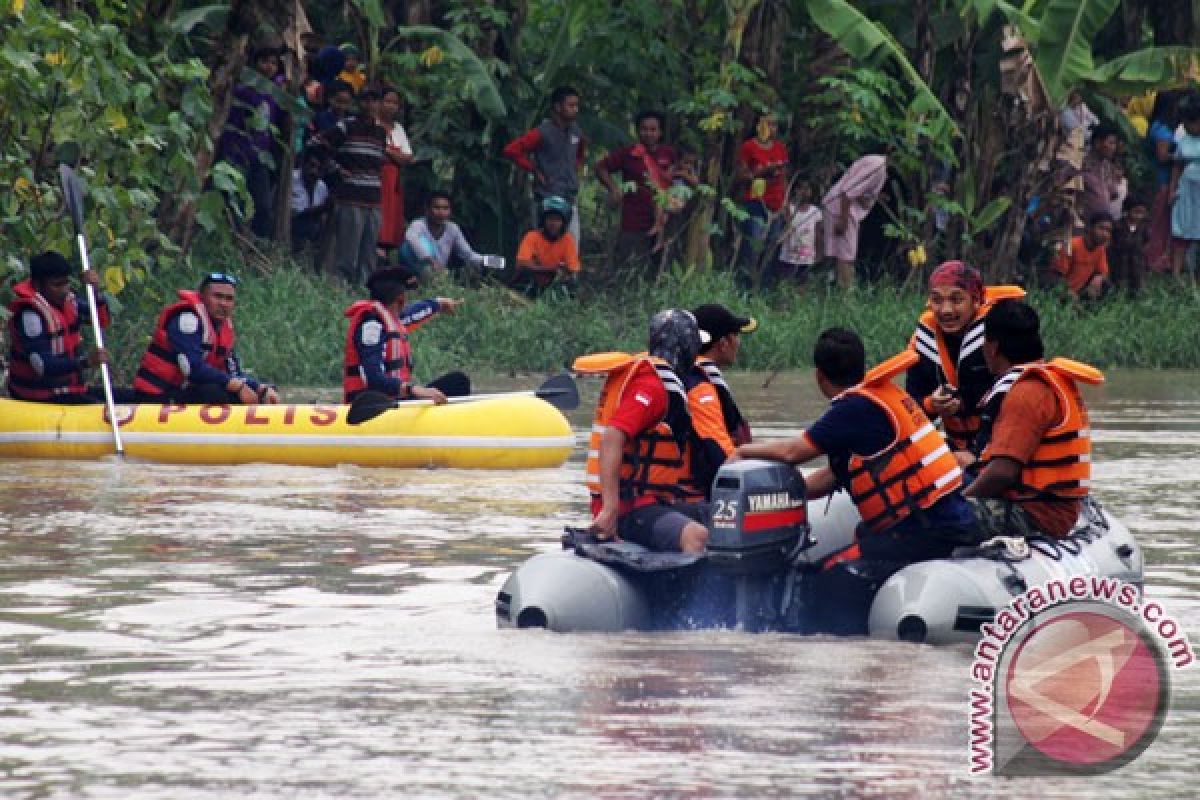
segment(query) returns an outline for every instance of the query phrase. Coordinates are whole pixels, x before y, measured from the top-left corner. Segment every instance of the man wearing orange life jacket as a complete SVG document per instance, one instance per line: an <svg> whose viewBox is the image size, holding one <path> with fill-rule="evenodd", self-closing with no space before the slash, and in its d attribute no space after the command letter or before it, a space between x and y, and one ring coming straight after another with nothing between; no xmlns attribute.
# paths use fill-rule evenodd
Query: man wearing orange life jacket
<svg viewBox="0 0 1200 800"><path fill-rule="evenodd" d="M244 375L234 348L235 340L232 320L237 279L227 273L213 272L203 278L197 291L178 290L178 300L160 313L151 341L137 371L134 384L140 402L151 403L240 404L279 403L279 398L274 388Z"/></svg>
<svg viewBox="0 0 1200 800"><path fill-rule="evenodd" d="M1104 377L1094 368L1066 359L1045 360L1039 320L1035 310L1021 301L1006 300L996 304L985 318L984 354L992 371L999 376L990 394L984 398L984 427L980 440L986 443L977 464L966 464L980 471L965 493L974 506L982 527L990 534L1067 536L1077 520L1090 485L1091 442L1088 414L1077 383L1100 384Z"/></svg>
<svg viewBox="0 0 1200 800"><path fill-rule="evenodd" d="M756 331L757 323L753 318L737 316L722 304L707 304L693 310L700 334L702 345L693 365L682 377L688 398L688 407L699 453L693 460L694 483L703 489L705 497L709 495L715 474L737 445L748 443L751 439L750 428L737 405L720 368L734 365L740 348L740 335Z"/></svg>
<svg viewBox="0 0 1200 800"><path fill-rule="evenodd" d="M826 413L796 439L739 446L732 458L761 458L802 465L825 454L830 465L806 476L807 497L817 499L841 488L848 490L863 520L855 534L863 558L897 566L912 562L949 556L956 545L978 542L978 529L970 507L960 493L962 474L945 441L913 398L892 383L892 378L911 367L918 357L907 350L866 373L863 341L852 331L835 327L820 334L813 353L818 387L832 402Z"/></svg>
<svg viewBox="0 0 1200 800"><path fill-rule="evenodd" d="M659 312L651 320L647 354L635 356L618 353L593 354L576 360L574 369L583 374L606 374L606 382L598 400L588 452L587 483L592 496L593 534L600 539L625 539L659 551L703 552L709 539L707 504L685 502L704 492L689 484L691 474L692 434L685 390L678 375L692 365L701 343L695 320L688 311L672 309Z"/></svg>
<svg viewBox="0 0 1200 800"><path fill-rule="evenodd" d="M923 410L933 419L941 419L946 437L954 450L967 450L972 446L979 429L979 402L992 386L993 378L982 355L984 316L994 303L1004 298L1022 298L1026 292L1015 286L984 287L980 272L960 261L948 261L939 266L930 277L928 309L920 318L910 344L921 360L907 373L905 387L909 394L922 403Z"/></svg>
<svg viewBox="0 0 1200 800"><path fill-rule="evenodd" d="M103 394L89 389L84 379L85 371L109 360L106 350L98 349L85 356L82 352L82 327L88 320L86 304L81 309L69 283L70 264L60 253L50 251L34 257L30 265L30 279L13 286L14 299L9 306L9 360L8 391L12 398L26 401L65 404L83 404L103 402ZM98 309L101 325L107 327L109 320L107 307L102 297L98 297ZM83 273L83 280L94 287L99 283L96 273L89 270Z"/></svg>
<svg viewBox="0 0 1200 800"><path fill-rule="evenodd" d="M417 275L404 267L376 271L366 280L371 299L357 301L345 310L345 315L351 319L346 341L343 384L344 402L351 403L365 390L375 391L397 400L427 398L438 404L447 403L447 397L439 388L418 386L412 382L412 357L408 334L442 312L453 314L463 301L446 298L427 299L405 307L405 290L417 287Z"/></svg>

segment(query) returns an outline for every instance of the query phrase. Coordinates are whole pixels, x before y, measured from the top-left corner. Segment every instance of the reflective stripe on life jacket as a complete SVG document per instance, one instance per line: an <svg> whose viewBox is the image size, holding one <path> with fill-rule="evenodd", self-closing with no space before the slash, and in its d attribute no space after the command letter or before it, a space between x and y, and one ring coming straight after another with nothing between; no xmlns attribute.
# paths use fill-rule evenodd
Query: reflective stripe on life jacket
<svg viewBox="0 0 1200 800"><path fill-rule="evenodd" d="M706 356L699 356L695 361L696 366L716 389L721 405L727 431L735 446L751 442L751 432L748 424L734 400L732 393L717 364Z"/></svg>
<svg viewBox="0 0 1200 800"><path fill-rule="evenodd" d="M926 509L959 488L962 482L962 473L945 440L922 410L918 402L892 382L893 377L912 367L918 357L913 351L907 350L869 371L861 384L842 393L838 398L856 395L869 399L886 414L896 435L887 447L870 456L850 455L848 472L849 490L867 529L876 532L886 530L919 509Z"/></svg>
<svg viewBox="0 0 1200 800"><path fill-rule="evenodd" d="M687 408L687 397L682 383L665 361L645 354L601 353L577 358L573 366L579 374L606 374L607 378L598 399L590 437L586 469L587 486L594 498L601 495L599 454L601 440L610 420L620 406L631 380L644 363L653 366L668 393L669 406L665 418L649 429L626 440L620 471L620 496L623 506L646 495L669 503L702 498L705 494L692 485L689 444L693 436Z"/></svg>
<svg viewBox="0 0 1200 800"><path fill-rule="evenodd" d="M958 414L942 419L945 434L954 450L968 449L977 435L980 423L979 416L980 400L990 389L992 378L986 367L982 351L984 339L984 319L989 310L998 302L1005 299L1022 299L1026 292L1019 286L1002 285L985 287L983 302L972 320L964 329L957 357L952 359L949 347L932 310L926 310L921 316L909 345L940 377L940 382L947 383L959 389L963 407Z"/></svg>
<svg viewBox="0 0 1200 800"><path fill-rule="evenodd" d="M361 300L346 308L345 315L351 319L345 346L343 384L344 402L349 403L361 392L368 387L368 382L356 344L356 335L361 326L370 319L378 320L382 327L381 342L383 346L383 365L385 374L403 383L411 382L412 364L411 346L406 326L378 301Z"/></svg>
<svg viewBox="0 0 1200 800"><path fill-rule="evenodd" d="M1061 419L1043 434L1043 438L1027 463L1023 465L1016 485L1004 493L1007 498L1017 500L1074 500L1088 495L1090 484L1091 443L1089 417L1077 384L1081 382L1096 385L1103 382L1103 374L1091 366L1067 359L1056 358L1049 362L1035 362L1015 366L1001 377L984 401L985 429L981 435L990 439L991 428L1002 412L1003 403L1009 392L1018 382L1034 377L1039 378L1054 390L1061 413ZM979 458L984 465L992 458L990 440Z"/></svg>
<svg viewBox="0 0 1200 800"><path fill-rule="evenodd" d="M85 394L87 390L81 370L54 376L43 375L33 364L34 353L26 351L18 332L22 314L30 310L40 317L43 329L49 336L52 355L76 358L82 342L81 322L75 294L68 294L62 309L56 308L32 286L32 282L27 280L13 286L14 299L9 306L11 314L9 322L10 359L8 379L9 394L15 399L34 401L46 401L62 397Z"/></svg>
<svg viewBox="0 0 1200 800"><path fill-rule="evenodd" d="M152 339L140 364L133 383L134 390L150 395L161 396L187 385L189 367L185 357L175 349L169 339L168 326L179 314L190 311L198 317L202 340L202 350L206 364L224 373L229 373L229 359L233 351L235 338L232 321L227 320L216 330L198 291L178 290L178 302L167 307L160 313Z"/></svg>

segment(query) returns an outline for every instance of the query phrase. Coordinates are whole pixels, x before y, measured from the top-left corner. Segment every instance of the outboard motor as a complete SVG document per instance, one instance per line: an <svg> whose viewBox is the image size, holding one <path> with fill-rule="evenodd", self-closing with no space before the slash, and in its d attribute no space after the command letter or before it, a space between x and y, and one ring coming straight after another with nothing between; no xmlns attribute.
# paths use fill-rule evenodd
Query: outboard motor
<svg viewBox="0 0 1200 800"><path fill-rule="evenodd" d="M585 531L569 529L563 539L564 551L535 555L512 573L496 596L497 623L501 627L540 627L562 632L709 627L740 627L750 630L781 628L783 598L789 587L792 560L808 536L804 481L799 471L779 463L749 460L723 466L715 478L708 550L705 554L658 553L629 542L597 542Z"/></svg>
<svg viewBox="0 0 1200 800"><path fill-rule="evenodd" d="M791 466L776 462L749 460L724 465L716 475L712 495L712 515L708 548L708 580L698 587L698 595L715 605L714 614L723 609L724 623L749 630L780 628L783 598L789 585L794 555L807 546L809 533L805 487L802 475Z"/></svg>

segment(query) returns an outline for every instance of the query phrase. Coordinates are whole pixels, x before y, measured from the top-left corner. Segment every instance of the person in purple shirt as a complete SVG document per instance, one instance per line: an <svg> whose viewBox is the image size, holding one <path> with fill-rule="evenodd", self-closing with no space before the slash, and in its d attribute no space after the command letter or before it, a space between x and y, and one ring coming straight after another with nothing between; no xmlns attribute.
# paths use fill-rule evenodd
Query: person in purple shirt
<svg viewBox="0 0 1200 800"><path fill-rule="evenodd" d="M282 121L283 112L269 90L248 84L241 84L236 87L226 124L217 145L218 158L231 164L243 174L247 189L254 203L254 212L250 228L256 236L267 238L273 233L274 223L275 188L277 181L274 133ZM280 51L273 47L261 47L254 51L251 61L254 68L268 84L272 84L281 71Z"/></svg>

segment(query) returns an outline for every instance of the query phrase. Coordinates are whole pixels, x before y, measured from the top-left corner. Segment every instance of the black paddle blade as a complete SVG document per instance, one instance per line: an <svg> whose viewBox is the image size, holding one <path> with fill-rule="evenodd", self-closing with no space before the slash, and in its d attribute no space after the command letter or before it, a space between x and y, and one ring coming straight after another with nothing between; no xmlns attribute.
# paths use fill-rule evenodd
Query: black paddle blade
<svg viewBox="0 0 1200 800"><path fill-rule="evenodd" d="M358 425L368 421L397 406L397 401L382 393L368 390L355 397L347 413L346 421L350 425Z"/></svg>
<svg viewBox="0 0 1200 800"><path fill-rule="evenodd" d="M471 394L471 383L469 378L465 373L458 371L453 371L438 377L426 384L428 388L435 388L441 391L447 398L454 397L464 397Z"/></svg>
<svg viewBox="0 0 1200 800"><path fill-rule="evenodd" d="M72 167L63 163L59 168L60 181L65 201L69 211L77 234L82 233L84 229L83 214L83 193L82 186Z"/></svg>
<svg viewBox="0 0 1200 800"><path fill-rule="evenodd" d="M534 394L557 408L564 411L572 410L578 407L580 403L580 398L575 380L567 372L551 377L536 390Z"/></svg>

